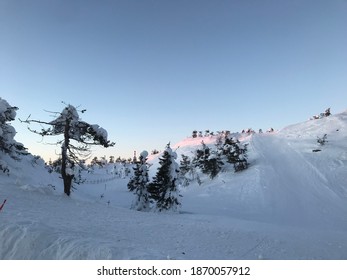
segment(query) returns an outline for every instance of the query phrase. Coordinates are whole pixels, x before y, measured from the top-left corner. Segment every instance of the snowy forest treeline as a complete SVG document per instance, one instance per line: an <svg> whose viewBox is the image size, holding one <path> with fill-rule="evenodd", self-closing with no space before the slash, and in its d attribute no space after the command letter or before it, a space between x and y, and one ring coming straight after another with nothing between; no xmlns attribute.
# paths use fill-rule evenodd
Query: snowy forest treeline
<svg viewBox="0 0 347 280"><path fill-rule="evenodd" d="M240 133L232 133L225 131L214 133L206 130L205 135L200 131L193 131L191 138L202 138L201 145L189 154L180 153L180 160L175 152L168 143L164 151L160 154L156 149L150 153L159 157L159 166L154 177L149 179L149 171L150 165L147 161L149 153L143 150L138 159L135 155L127 160L110 156L109 160L104 157L100 159L94 157L88 165L85 160L91 157L90 145L100 145L107 148L115 144L108 139L107 131L98 125L84 122L80 117L86 110L78 111L74 106L65 104L64 109L60 112L53 112L55 117L53 121L45 121L32 119L20 120L29 125L29 130L44 137L53 136L61 136L62 140L58 140L57 145L61 145L61 156L56 160L43 164L49 173L55 172L60 173L63 180L65 193L69 196L74 187L85 182L84 173L92 173L96 170L111 165L110 178L114 177L129 178L128 189L135 194L131 208L140 211L172 211L177 212L181 203L180 187L188 187L193 181L200 185L207 179L212 181L221 172L237 173L245 170L249 167L248 156L248 144L244 141L240 141L241 136L248 135L255 133L252 129L245 130ZM33 156L27 152L25 146L14 139L16 131L9 123L15 119L18 108L9 104L6 100L0 98L0 170L9 176L11 172L7 160L19 161L24 156L32 156L32 164L38 164L44 162L39 156ZM318 137L317 143L324 145L327 141L327 134L322 137ZM204 137L214 138L213 144L205 144ZM323 113L316 116L325 117L330 115L330 108ZM32 129L32 124L40 124L40 130ZM273 132L272 128L266 132Z"/></svg>
<svg viewBox="0 0 347 280"><path fill-rule="evenodd" d="M150 180L148 174L149 165L147 163L148 152L142 152L139 158L134 157L132 162L121 161L122 169L121 177L131 176L128 187L135 194L135 198L132 209L147 211L154 208L159 211L166 210L177 211L181 203L179 189L181 185L188 186L190 182L196 180L201 184L199 173L207 174L211 179L215 178L225 164L233 164L235 172L248 168L247 157L247 146L240 143L238 139L225 135L224 139L218 137L215 149L210 148L202 141L201 148L197 149L192 159L184 155L179 165L177 161L177 153L171 149L170 144L168 144L159 159L159 167L155 176ZM85 163L85 159L90 156L90 145L100 145L107 148L115 144L108 140L107 131L98 125L84 122L80 117L86 110L78 110L72 105L64 104L65 108L60 112L52 112L55 118L51 121L45 121L28 118L20 121L27 124L30 131L43 137L56 136L62 137L56 144L61 146L61 157L56 160L45 165L48 172L59 172L63 181L65 194L70 195L74 185L84 183L83 172L92 173L95 166L102 167L104 163L94 158L88 167ZM14 160L20 160L21 156L31 155L33 165L41 160L40 156L33 156L28 153L24 145L14 140L16 132L9 122L15 120L17 107L11 106L6 100L0 99L0 151ZM5 174L10 175L10 169L5 156L0 159L0 168ZM113 157L108 164L119 164ZM40 124L40 129L33 128L33 124Z"/></svg>

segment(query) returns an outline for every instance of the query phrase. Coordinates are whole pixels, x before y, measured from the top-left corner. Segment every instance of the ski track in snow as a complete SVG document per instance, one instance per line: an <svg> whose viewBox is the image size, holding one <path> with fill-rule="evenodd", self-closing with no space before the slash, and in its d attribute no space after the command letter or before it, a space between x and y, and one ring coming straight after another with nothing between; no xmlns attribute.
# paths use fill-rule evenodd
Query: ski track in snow
<svg viewBox="0 0 347 280"><path fill-rule="evenodd" d="M45 173L27 162L16 163L11 176L0 175L0 203L4 198L9 199L0 214L0 259L347 259L347 143L347 113L334 117L291 126L278 133L253 135L244 139L249 142L250 169L239 173L223 172L214 181L202 176L203 186L193 184L184 189L181 214L137 212L129 209L133 195L127 191L127 181L101 170L93 174L88 174L87 183L78 187L69 198L62 194L62 187L57 175ZM329 132L329 143L319 154L312 153L317 135L321 134ZM183 141L182 150L178 149L177 153L188 153L201 143L200 139ZM155 173L157 161L154 157L151 173ZM57 186L55 190L47 184Z"/></svg>
<svg viewBox="0 0 347 280"><path fill-rule="evenodd" d="M259 175L260 182L259 186L262 190L263 196L267 199L266 203L274 208L266 207L273 213L275 220L292 223L302 223L302 225L313 223L319 223L325 228L334 216L339 217L341 212L347 208L342 205L346 202L341 200L328 186L328 181L324 174L308 161L302 154L295 150L287 143L285 139L271 135L255 135L252 140L252 146L258 152L259 156L258 160L263 162L262 168ZM341 221L346 226L346 218ZM332 215L335 210L337 215ZM329 211L328 216L324 215Z"/></svg>

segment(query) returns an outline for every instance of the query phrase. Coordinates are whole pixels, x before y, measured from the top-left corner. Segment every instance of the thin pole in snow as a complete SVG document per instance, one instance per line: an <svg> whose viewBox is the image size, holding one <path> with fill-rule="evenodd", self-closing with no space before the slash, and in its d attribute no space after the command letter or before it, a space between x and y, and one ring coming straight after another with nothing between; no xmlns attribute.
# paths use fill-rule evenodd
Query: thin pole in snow
<svg viewBox="0 0 347 280"><path fill-rule="evenodd" d="M0 212L2 210L7 200L6 198L0 207Z"/></svg>

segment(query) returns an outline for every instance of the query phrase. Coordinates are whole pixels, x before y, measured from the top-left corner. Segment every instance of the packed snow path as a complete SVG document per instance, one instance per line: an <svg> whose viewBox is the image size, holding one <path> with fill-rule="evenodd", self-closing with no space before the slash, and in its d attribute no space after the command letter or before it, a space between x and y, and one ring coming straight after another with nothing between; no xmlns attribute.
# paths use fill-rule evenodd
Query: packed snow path
<svg viewBox="0 0 347 280"><path fill-rule="evenodd" d="M254 135L251 141L252 147L258 155L257 161L262 163L255 166L258 172L260 193L265 213L262 217L267 217L273 222L302 226L319 226L325 228L336 227L346 229L347 225L346 199L343 200L343 194L340 187L337 182L331 182L328 178L335 172L336 168L329 170L326 166L331 166L335 163L325 163L321 170L318 165L320 154L315 154L311 151L303 152L292 146L290 142L287 138L276 135L260 134ZM324 157L323 160L330 160Z"/></svg>

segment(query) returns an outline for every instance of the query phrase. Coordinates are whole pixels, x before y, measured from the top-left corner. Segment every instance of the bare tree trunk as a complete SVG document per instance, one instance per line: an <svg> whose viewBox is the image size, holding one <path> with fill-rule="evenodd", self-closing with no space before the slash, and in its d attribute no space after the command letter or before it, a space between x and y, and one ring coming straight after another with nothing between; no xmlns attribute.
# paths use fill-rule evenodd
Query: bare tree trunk
<svg viewBox="0 0 347 280"><path fill-rule="evenodd" d="M67 166L68 162L68 159L67 152L70 139L69 134L70 127L70 123L68 119L65 126L64 137L64 142L62 145L62 167L61 174L63 179L64 185L64 193L69 196L71 192L72 176L66 173Z"/></svg>

